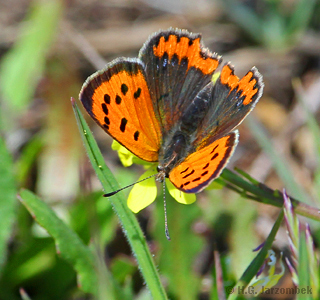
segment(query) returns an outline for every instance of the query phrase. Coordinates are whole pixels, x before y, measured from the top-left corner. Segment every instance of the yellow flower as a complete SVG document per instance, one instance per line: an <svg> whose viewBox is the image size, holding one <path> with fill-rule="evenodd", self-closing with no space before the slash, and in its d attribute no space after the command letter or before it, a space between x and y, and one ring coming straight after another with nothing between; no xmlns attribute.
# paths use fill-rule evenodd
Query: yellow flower
<svg viewBox="0 0 320 300"><path fill-rule="evenodd" d="M146 162L140 159L134 155L128 150L117 142L113 140L112 149L118 151L119 158L123 165L126 167L130 166L134 163L138 164L142 164L146 168L146 172L140 176L138 181L143 180L135 184L132 189L127 200L127 204L130 209L135 213L136 213L143 209L152 203L156 199L157 193L157 188L156 184L155 177L144 180L146 178L156 174L157 172L156 168L158 164ZM193 204L196 200L196 195L183 192L174 187L174 186L170 181L166 179L166 185L171 196L178 202L184 204Z"/></svg>

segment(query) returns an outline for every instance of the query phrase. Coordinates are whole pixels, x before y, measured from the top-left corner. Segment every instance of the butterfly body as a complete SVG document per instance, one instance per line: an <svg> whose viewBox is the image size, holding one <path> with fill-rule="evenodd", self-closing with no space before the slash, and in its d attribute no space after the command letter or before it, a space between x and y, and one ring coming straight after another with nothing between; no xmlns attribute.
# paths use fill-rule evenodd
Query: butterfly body
<svg viewBox="0 0 320 300"><path fill-rule="evenodd" d="M80 93L80 99L88 113L101 127L121 144L142 159L153 162L158 161L158 173L156 179L162 182L167 176L179 190L189 193L196 193L205 188L214 178L218 177L238 143L238 133L234 129L252 109L261 96L263 88L262 77L254 66L241 80L234 75L233 68L228 63L223 67L220 75L216 82L212 82L212 76L221 61L221 57L200 45L200 35L181 30L170 29L152 34L140 51L139 57L135 59L119 58L107 65L106 69L99 71L88 78L84 84Z"/></svg>
<svg viewBox="0 0 320 300"><path fill-rule="evenodd" d="M212 85L209 84L201 90L183 113L175 128L171 131L169 136L164 140L159 152L159 162L158 169L159 173L157 177L158 181L162 181L164 177L169 177L169 173L174 167L182 162L188 154L194 152L193 143L196 137L196 131L201 129L201 123L208 111L210 97L209 99L208 87Z"/></svg>

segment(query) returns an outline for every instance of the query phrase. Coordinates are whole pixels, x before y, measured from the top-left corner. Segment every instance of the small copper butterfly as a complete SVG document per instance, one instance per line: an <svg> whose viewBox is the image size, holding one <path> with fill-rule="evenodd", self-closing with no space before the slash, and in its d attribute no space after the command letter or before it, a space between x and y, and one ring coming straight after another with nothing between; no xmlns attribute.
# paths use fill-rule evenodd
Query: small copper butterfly
<svg viewBox="0 0 320 300"><path fill-rule="evenodd" d="M105 69L98 71L87 79L82 88L79 97L85 109L101 128L121 144L134 154L145 161L154 162L158 161L158 172L156 179L163 182L167 176L177 189L187 193L198 193L211 183L221 172L226 165L238 142L239 132L235 129L252 109L261 97L264 86L261 75L254 66L241 80L234 73L234 68L228 63L224 65L216 82L211 81L213 74L222 60L220 56L204 47L201 42L201 35L178 29L169 29L152 34L140 50L138 58L118 58L107 65Z"/></svg>

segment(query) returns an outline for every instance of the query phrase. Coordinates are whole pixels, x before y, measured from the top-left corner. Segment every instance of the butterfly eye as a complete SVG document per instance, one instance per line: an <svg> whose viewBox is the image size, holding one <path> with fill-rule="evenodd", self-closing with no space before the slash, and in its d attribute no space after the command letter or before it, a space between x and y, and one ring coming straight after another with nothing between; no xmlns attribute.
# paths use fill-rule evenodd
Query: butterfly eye
<svg viewBox="0 0 320 300"><path fill-rule="evenodd" d="M170 167L169 169L168 166L157 166L158 175L160 173L162 173L162 177L160 178L164 179L164 177L169 178Z"/></svg>

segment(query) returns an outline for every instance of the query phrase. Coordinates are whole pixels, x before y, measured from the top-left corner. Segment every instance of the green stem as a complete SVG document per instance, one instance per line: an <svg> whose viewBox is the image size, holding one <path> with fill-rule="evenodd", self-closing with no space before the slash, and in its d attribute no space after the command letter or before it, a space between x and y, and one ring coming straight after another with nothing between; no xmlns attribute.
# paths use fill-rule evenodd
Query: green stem
<svg viewBox="0 0 320 300"><path fill-rule="evenodd" d="M257 255L245 271L237 283L232 290L233 293L228 297L228 300L234 300L238 298L239 294L242 294L246 287L248 286L252 279L257 273L261 267L267 255L268 251L271 247L276 235L278 231L284 216L283 210L282 209L270 233L263 246ZM231 291L229 288L229 294Z"/></svg>
<svg viewBox="0 0 320 300"><path fill-rule="evenodd" d="M227 183L226 186L236 192L243 196L255 201L266 204L272 205L278 207L283 207L283 196L281 192L276 190L271 189L265 185L254 180L250 180L250 176L245 176L247 180L245 180L241 177L228 169L224 169L220 177L222 179ZM320 221L320 214L319 209L299 201L291 197L290 197L296 213L314 220Z"/></svg>
<svg viewBox="0 0 320 300"><path fill-rule="evenodd" d="M158 272L154 263L145 238L142 232L138 222L134 214L129 209L124 198L121 193L119 193L109 198L105 199L110 201L115 211L119 218L123 231L127 238L133 253L136 258L142 275L149 289L153 299L167 299L167 296L160 279ZM104 191L117 190L119 187L113 175L106 165L102 155L92 134L79 109L74 100L71 101L80 131L88 156L97 175L102 184Z"/></svg>

